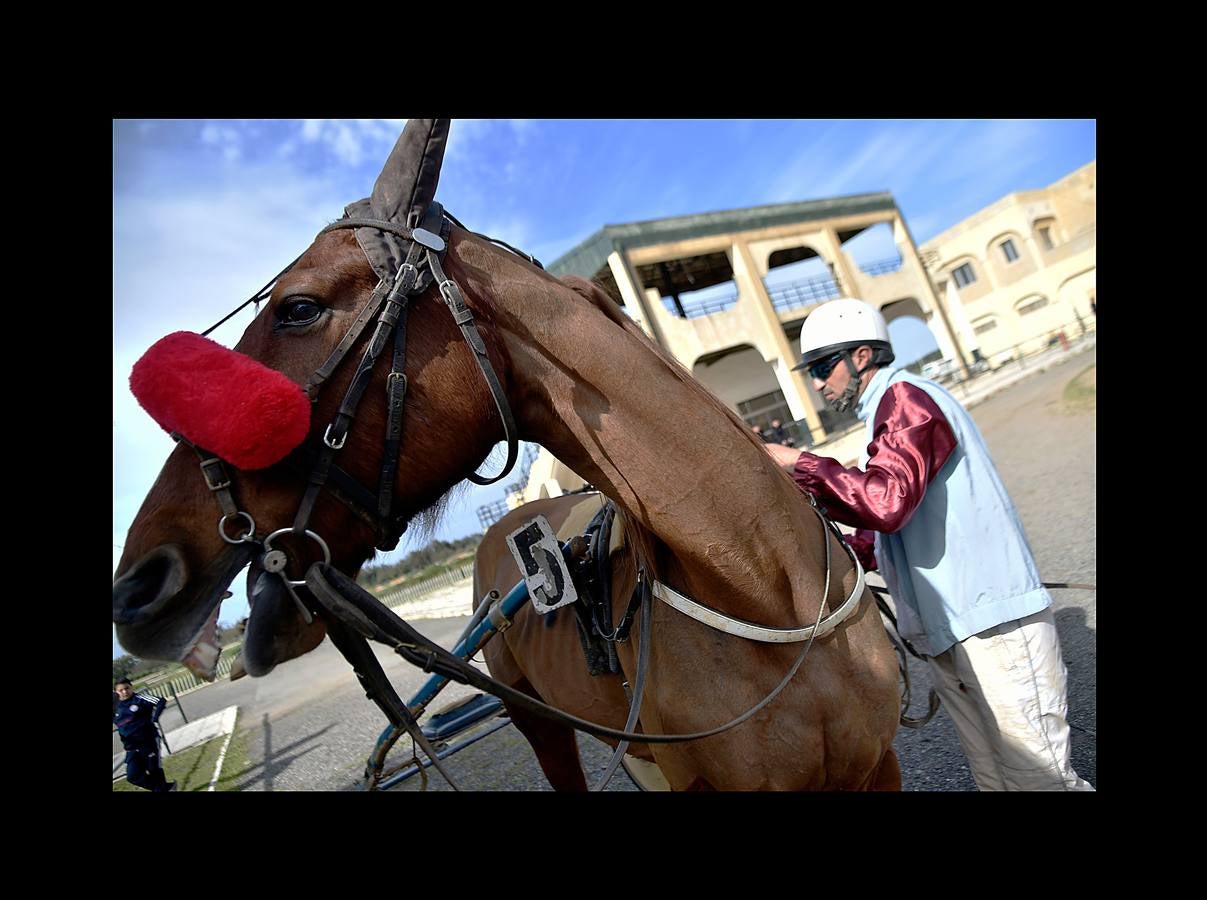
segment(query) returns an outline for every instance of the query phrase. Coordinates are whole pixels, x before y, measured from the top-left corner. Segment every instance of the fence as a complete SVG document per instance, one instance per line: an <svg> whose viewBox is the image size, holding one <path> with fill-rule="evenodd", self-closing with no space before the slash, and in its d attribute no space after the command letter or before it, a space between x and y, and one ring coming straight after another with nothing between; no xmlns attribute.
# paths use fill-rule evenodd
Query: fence
<svg viewBox="0 0 1207 900"><path fill-rule="evenodd" d="M199 677L189 670L182 667L171 671L152 674L144 680L138 680L134 687L137 692L156 696L172 701L183 695L205 686L209 683ZM223 648L216 669L216 679L228 676L241 645L241 641Z"/></svg>
<svg viewBox="0 0 1207 900"><path fill-rule="evenodd" d="M380 595L378 599L389 608L397 609L422 598L428 594L454 585L472 576L473 570L473 562L466 562L424 581L411 585L404 585Z"/></svg>

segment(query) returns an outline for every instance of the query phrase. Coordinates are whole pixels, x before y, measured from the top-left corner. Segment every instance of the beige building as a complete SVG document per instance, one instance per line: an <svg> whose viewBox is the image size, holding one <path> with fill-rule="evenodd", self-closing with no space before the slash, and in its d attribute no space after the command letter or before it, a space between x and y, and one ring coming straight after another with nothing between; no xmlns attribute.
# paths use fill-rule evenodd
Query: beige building
<svg viewBox="0 0 1207 900"><path fill-rule="evenodd" d="M775 417L787 424L799 447L830 443L855 427L853 414L833 415L796 365L800 325L818 304L844 295L877 305L889 323L909 315L927 326L942 356L966 368L982 357L994 365L1045 346L1060 330L1093 325L1095 258L1095 163L1090 163L1048 188L1009 195L917 248L890 193L864 194L607 226L547 267L555 275L577 274L598 282L645 331L749 424L765 426ZM526 484L513 485L506 507L577 488L583 481L544 450L533 460ZM856 263L850 247L862 233L877 228L896 256ZM777 278L775 270L790 266L814 271L793 279ZM493 517L482 509L483 524Z"/></svg>
<svg viewBox="0 0 1207 900"><path fill-rule="evenodd" d="M993 366L1040 349L1064 331L1070 337L1094 326L1096 259L1096 160L1043 189L1010 194L921 245L920 249L968 361L975 350Z"/></svg>

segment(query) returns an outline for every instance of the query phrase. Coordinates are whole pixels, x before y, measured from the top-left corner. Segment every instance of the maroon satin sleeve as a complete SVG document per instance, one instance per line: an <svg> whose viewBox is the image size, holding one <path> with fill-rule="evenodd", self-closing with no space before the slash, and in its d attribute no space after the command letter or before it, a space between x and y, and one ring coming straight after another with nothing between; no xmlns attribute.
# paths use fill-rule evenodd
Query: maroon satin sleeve
<svg viewBox="0 0 1207 900"><path fill-rule="evenodd" d="M854 534L842 536L858 558L865 571L873 571L879 568L874 554L874 546L875 532L867 529L858 529Z"/></svg>
<svg viewBox="0 0 1207 900"><path fill-rule="evenodd" d="M897 382L888 387L875 415L872 443L868 447L869 460L865 471L855 468L845 468L836 460L804 452L797 461L792 474L798 486L812 494L837 522L890 534L903 527L923 499L927 486L955 448L956 440L948 422L932 399L921 389L904 382Z"/></svg>

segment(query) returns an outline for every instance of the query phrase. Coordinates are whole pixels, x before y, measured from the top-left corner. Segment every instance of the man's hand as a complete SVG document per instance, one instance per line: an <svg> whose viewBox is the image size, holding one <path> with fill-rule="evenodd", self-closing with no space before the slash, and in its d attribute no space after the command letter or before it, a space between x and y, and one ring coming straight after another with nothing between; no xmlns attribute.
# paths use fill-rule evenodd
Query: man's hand
<svg viewBox="0 0 1207 900"><path fill-rule="evenodd" d="M778 465L790 472L794 467L801 454L801 451L786 446L782 444L770 443L763 445L767 451L775 460Z"/></svg>

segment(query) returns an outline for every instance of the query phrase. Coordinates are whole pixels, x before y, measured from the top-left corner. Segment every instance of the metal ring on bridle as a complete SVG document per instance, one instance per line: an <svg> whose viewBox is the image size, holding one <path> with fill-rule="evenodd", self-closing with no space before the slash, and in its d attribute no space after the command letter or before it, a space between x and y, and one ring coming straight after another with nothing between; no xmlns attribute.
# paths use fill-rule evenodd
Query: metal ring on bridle
<svg viewBox="0 0 1207 900"><path fill-rule="evenodd" d="M254 519L246 512L240 511L235 514L236 517L240 516L245 517L249 524L248 532L239 538L232 539L225 534L224 527L225 521L232 517L229 515L222 515L218 524L218 531L221 538L225 541L231 544L237 544L252 541L255 530L255 526Z"/></svg>
<svg viewBox="0 0 1207 900"><path fill-rule="evenodd" d="M331 559L328 545L318 534L306 528L302 533L314 539L322 549L324 556L324 564L330 564ZM271 548L271 543L277 536L288 533L296 533L293 528L283 528L273 532L265 538L262 545L267 553ZM282 575L287 584L294 586L301 586L306 584L305 579L295 581L284 577L284 571Z"/></svg>

